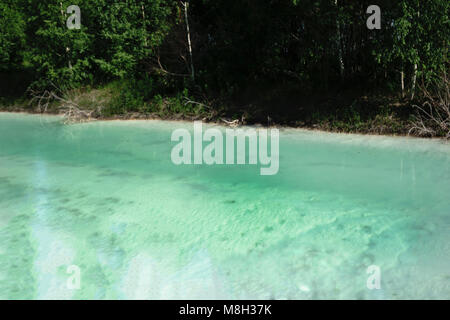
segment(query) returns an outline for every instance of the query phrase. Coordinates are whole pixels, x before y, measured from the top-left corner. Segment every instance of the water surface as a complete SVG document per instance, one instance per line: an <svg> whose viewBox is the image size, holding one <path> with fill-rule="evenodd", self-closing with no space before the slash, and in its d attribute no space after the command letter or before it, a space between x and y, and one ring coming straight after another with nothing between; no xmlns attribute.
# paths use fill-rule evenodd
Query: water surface
<svg viewBox="0 0 450 320"><path fill-rule="evenodd" d="M192 124L156 121L98 122L62 126L60 118L4 113L0 115L0 299L391 299L450 299L450 145L438 140L329 134L290 129L280 130L280 170L276 176L259 176L259 166L174 166L170 159L172 130L183 127L192 128ZM367 268L373 264L381 269L381 290L369 290L366 286ZM81 285L79 290L69 289L67 268L72 265L80 266Z"/></svg>

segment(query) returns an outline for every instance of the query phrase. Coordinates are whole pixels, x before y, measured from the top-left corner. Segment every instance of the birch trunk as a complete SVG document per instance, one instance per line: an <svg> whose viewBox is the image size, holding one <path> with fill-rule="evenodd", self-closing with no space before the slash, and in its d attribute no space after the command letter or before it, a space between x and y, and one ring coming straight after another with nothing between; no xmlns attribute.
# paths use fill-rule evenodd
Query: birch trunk
<svg viewBox="0 0 450 320"><path fill-rule="evenodd" d="M413 100L415 95L416 84L417 76L417 72L418 66L416 61L414 64L414 69L412 77L411 97L411 100ZM419 19L420 15L420 10L418 10L417 12L417 16ZM420 3L419 4L420 6Z"/></svg>
<svg viewBox="0 0 450 320"><path fill-rule="evenodd" d="M415 63L414 66L414 70L412 78L411 96L411 100L413 100L415 95L416 82L417 76L417 63Z"/></svg>
<svg viewBox="0 0 450 320"><path fill-rule="evenodd" d="M143 4L142 3L141 7L143 23L144 35L145 33L144 40L144 44L146 48L148 44L147 37L146 23L145 18L145 9Z"/></svg>
<svg viewBox="0 0 450 320"><path fill-rule="evenodd" d="M195 81L195 73L193 61L193 57L191 41L190 30L188 18L188 12L189 2L182 2L184 8L184 12L186 25L187 33L188 49L190 58L190 62L191 76L192 80Z"/></svg>
<svg viewBox="0 0 450 320"><path fill-rule="evenodd" d="M401 77L401 95L403 99L405 95L404 92L404 72L403 69L400 73Z"/></svg>

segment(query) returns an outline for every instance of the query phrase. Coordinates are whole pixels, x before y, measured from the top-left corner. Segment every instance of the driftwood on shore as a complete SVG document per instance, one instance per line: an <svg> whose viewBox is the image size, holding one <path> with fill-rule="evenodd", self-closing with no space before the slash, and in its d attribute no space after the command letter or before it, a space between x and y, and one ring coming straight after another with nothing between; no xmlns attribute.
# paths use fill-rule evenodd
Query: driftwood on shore
<svg viewBox="0 0 450 320"><path fill-rule="evenodd" d="M89 121L96 120L96 117L93 116L93 114L97 113L97 110L83 110L78 107L78 106L70 104L67 104L59 108L60 112L64 117L64 124L71 123L85 122Z"/></svg>
<svg viewBox="0 0 450 320"><path fill-rule="evenodd" d="M438 136L443 136L447 139L450 139L450 81L445 77L441 82L437 83L435 92L431 92L423 86L421 89L426 100L422 105L412 105L419 111L414 115L409 132L416 135L433 137Z"/></svg>
<svg viewBox="0 0 450 320"><path fill-rule="evenodd" d="M64 124L92 121L97 119L94 115L98 115L101 111L101 107L91 110L84 110L76 103L70 99L63 97L64 93L60 89L53 85L55 90L48 90L40 91L29 89L29 93L32 97L28 105L36 104L37 111L41 113L46 113L49 111L50 105L56 101L58 103L56 107L57 113L63 115L64 121L63 119Z"/></svg>

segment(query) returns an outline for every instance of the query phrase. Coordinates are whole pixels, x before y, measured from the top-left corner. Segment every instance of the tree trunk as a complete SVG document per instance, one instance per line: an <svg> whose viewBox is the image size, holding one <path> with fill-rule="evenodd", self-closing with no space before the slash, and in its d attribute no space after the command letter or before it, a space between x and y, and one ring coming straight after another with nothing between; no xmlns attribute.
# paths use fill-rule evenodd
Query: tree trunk
<svg viewBox="0 0 450 320"><path fill-rule="evenodd" d="M336 21L337 34L337 38L336 43L338 51L338 56L340 72L341 79L343 79L345 70L343 59L343 55L341 43L341 30L339 19L339 13L338 13ZM338 12L338 4L337 0L335 0L335 5Z"/></svg>
<svg viewBox="0 0 450 320"><path fill-rule="evenodd" d="M72 69L72 66L69 55L70 53L70 47L66 47L66 57L68 61L68 65L69 69ZM60 4L61 12L63 20L63 25L65 26L64 22L67 20L67 16L63 9L63 4L61 1Z"/></svg>
<svg viewBox="0 0 450 320"><path fill-rule="evenodd" d="M403 68L401 72L400 71L401 79L401 95L403 99L405 97L404 90L404 73Z"/></svg>
<svg viewBox="0 0 450 320"><path fill-rule="evenodd" d="M417 71L418 67L417 62L419 60L416 60L415 64L414 62L414 69L412 77L411 97L411 100L413 100L415 96L416 83L417 77ZM417 17L420 18L420 10L418 10L417 13ZM420 1L418 4L420 5Z"/></svg>
<svg viewBox="0 0 450 320"><path fill-rule="evenodd" d="M143 23L144 35L144 44L146 48L148 44L147 35L146 25L145 18L145 11L144 4L142 4L141 7Z"/></svg>
<svg viewBox="0 0 450 320"><path fill-rule="evenodd" d="M416 82L417 76L417 63L415 63L414 66L414 71L412 76L412 80L411 95L411 100L413 100L415 95Z"/></svg>
<svg viewBox="0 0 450 320"><path fill-rule="evenodd" d="M193 61L193 57L191 41L190 30L188 18L188 12L189 2L182 2L184 8L184 12L186 25L187 33L188 49L190 58L190 62L191 76L192 80L195 81L195 73Z"/></svg>

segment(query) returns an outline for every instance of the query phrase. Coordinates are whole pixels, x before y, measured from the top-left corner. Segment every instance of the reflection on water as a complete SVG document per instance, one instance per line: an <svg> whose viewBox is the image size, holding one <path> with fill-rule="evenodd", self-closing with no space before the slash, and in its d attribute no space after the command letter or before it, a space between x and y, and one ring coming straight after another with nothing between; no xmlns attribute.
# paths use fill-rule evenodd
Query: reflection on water
<svg viewBox="0 0 450 320"><path fill-rule="evenodd" d="M280 131L280 171L276 176L260 176L257 166L174 166L170 159L172 130L190 124L158 121L104 122L62 126L57 118L14 114L0 114L0 298L15 299L162 299L225 299L229 298L268 299L309 299L340 298L361 299L450 298L450 146L440 141L316 133L290 129ZM367 269L370 265L380 266L382 279L380 290L367 290ZM69 290L67 267L76 264L81 269L81 286L79 290Z"/></svg>

